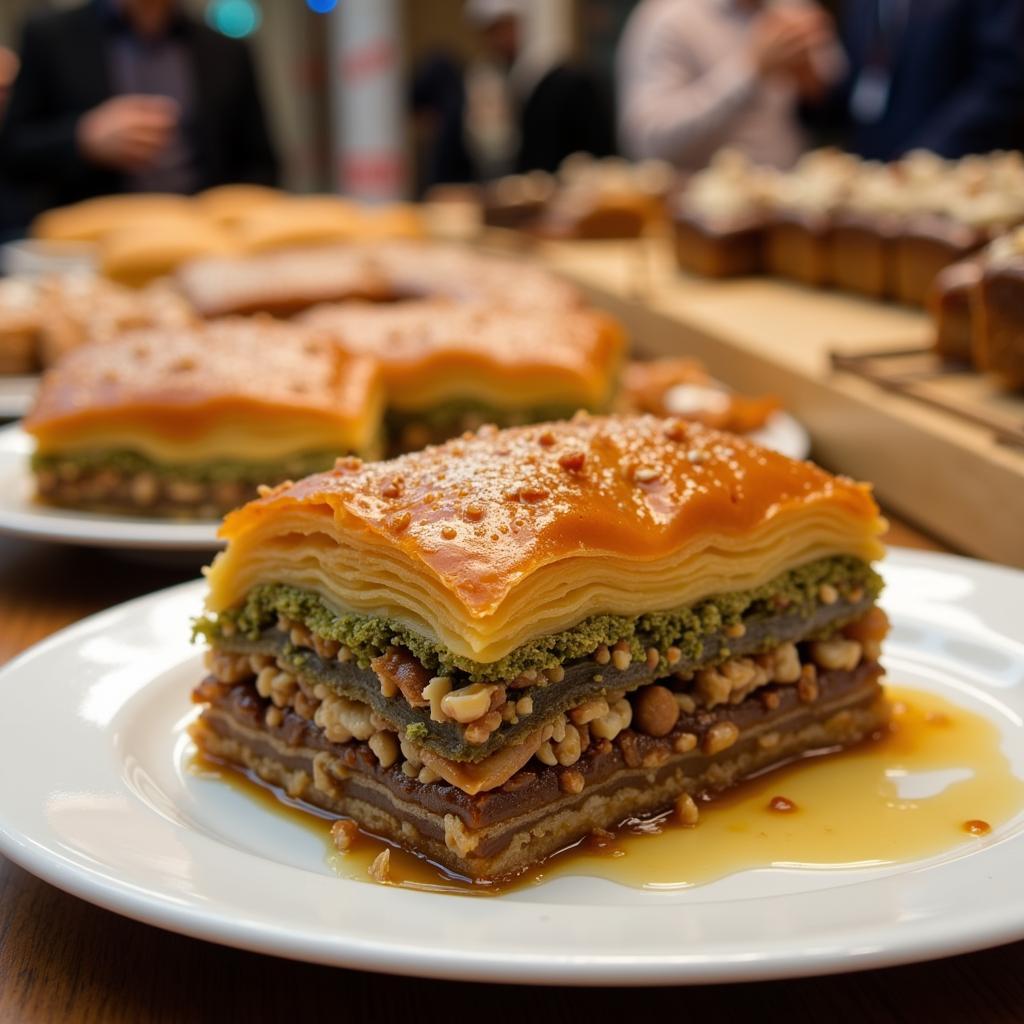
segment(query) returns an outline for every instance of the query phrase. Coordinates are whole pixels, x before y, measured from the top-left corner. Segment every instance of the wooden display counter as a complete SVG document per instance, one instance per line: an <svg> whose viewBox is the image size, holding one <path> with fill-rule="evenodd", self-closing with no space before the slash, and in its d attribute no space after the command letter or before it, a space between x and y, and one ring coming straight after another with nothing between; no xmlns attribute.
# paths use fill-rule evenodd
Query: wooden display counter
<svg viewBox="0 0 1024 1024"><path fill-rule="evenodd" d="M633 334L635 351L643 355L691 354L702 360L712 373L741 391L776 394L812 433L814 457L826 466L875 483L877 494L885 505L967 553L1024 567L1024 448L1000 442L993 430L832 367L832 353L860 354L927 345L931 328L923 313L831 292L815 291L765 278L715 282L685 277L674 268L667 245L655 238L637 242L545 243L538 251L551 266L579 284L595 302L620 316ZM991 401L1018 430L1024 426L1024 398L1005 396ZM979 377L963 386L977 390Z"/></svg>

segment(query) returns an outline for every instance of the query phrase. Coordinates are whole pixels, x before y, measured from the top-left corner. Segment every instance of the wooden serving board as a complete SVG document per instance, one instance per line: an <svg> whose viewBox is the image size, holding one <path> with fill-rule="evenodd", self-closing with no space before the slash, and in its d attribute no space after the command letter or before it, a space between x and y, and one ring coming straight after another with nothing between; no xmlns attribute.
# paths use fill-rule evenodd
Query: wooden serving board
<svg viewBox="0 0 1024 1024"><path fill-rule="evenodd" d="M536 250L550 266L575 281L595 303L617 313L632 333L635 351L643 355L693 354L715 375L743 392L776 394L813 434L814 458L831 468L874 483L881 502L966 553L1024 567L1024 448L1015 444L1016 431L1024 425L1024 397L999 393L988 379L971 373L935 374L936 364L921 369L921 351L930 343L931 327L923 312L828 291L816 291L766 278L707 282L677 272L666 239L651 238L636 242L545 243ZM912 350L919 364L909 386L878 376L907 377L908 369L884 353Z"/></svg>

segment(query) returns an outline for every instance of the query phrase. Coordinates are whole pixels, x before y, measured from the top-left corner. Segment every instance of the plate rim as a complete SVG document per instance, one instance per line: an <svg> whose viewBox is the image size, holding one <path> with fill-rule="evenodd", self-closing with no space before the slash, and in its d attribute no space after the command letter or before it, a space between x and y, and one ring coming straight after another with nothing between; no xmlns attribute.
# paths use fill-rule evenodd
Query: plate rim
<svg viewBox="0 0 1024 1024"><path fill-rule="evenodd" d="M942 958L994 946L1024 937L1024 902L1010 900L946 921L931 920L928 930L907 941L905 928L900 943L880 943L853 951L829 947L805 949L797 956L792 944L768 950L753 963L738 955L703 961L691 951L644 957L640 963L625 953L618 956L574 954L544 962L535 955L510 954L500 958L492 951L446 955L443 947L389 945L387 949L349 934L327 941L320 935L285 933L286 923L270 929L261 920L237 920L192 904L178 905L161 892L137 892L77 863L11 826L0 805L0 853L39 878L93 904L141 922L195 938L290 959L382 973L399 973L412 976L509 983L581 985L585 986L697 984L790 978L847 972ZM106 621L133 615L139 608L202 592L202 580L194 580L135 598L73 623L22 652L0 669L0 685L33 661L106 627ZM1024 571L954 555L892 547L889 554L906 567L936 568L999 579L1024 588Z"/></svg>

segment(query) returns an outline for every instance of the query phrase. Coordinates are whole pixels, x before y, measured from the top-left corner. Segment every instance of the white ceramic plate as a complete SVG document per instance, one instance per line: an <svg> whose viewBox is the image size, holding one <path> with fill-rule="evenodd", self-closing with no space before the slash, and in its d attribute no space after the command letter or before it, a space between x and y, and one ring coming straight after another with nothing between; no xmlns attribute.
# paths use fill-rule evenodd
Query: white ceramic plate
<svg viewBox="0 0 1024 1024"><path fill-rule="evenodd" d="M39 540L88 546L151 552L203 553L216 550L220 545L216 535L219 523L215 521L179 522L165 519L107 515L50 508L33 500L33 483L29 467L32 441L19 425L13 424L0 429L0 531Z"/></svg>
<svg viewBox="0 0 1024 1024"><path fill-rule="evenodd" d="M5 701L0 723L0 778L9 779L0 808L0 850L44 879L87 900L154 925L257 951L354 968L460 979L600 985L734 981L841 971L907 962L976 949L1024 936L1024 812L982 840L970 839L937 858L871 868L822 870L770 869L743 872L691 890L642 891L599 879L569 876L484 901L340 880L325 863L325 845L313 832L265 810L238 790L187 772L189 692L200 674L199 655L188 643L188 619L200 609L201 583L150 595L82 622L29 651L0 672ZM909 686L936 691L996 722L1015 771L1024 777L1024 573L950 557L895 550L888 559L885 604L895 624L886 655L891 674Z"/></svg>
<svg viewBox="0 0 1024 1024"><path fill-rule="evenodd" d="M750 440L795 459L807 459L811 451L811 438L805 427L796 419L787 412L779 411L770 416L764 427L747 435Z"/></svg>
<svg viewBox="0 0 1024 1024"><path fill-rule="evenodd" d="M0 419L15 419L26 415L34 401L40 378L34 375L12 375L8 376L0 376Z"/></svg>
<svg viewBox="0 0 1024 1024"><path fill-rule="evenodd" d="M772 414L762 428L747 435L749 439L794 459L807 459L811 450L811 438L805 427L791 415L783 410ZM669 389L664 398L665 407L671 413L685 416L707 408L715 410L728 403L728 390L726 386L718 383L710 386L683 384Z"/></svg>

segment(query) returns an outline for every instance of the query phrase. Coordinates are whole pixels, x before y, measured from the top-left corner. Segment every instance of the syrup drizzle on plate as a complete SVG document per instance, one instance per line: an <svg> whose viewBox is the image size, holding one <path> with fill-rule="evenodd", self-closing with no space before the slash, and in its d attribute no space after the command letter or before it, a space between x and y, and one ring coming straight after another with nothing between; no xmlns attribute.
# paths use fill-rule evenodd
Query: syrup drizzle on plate
<svg viewBox="0 0 1024 1024"><path fill-rule="evenodd" d="M677 889L706 883L740 871L775 867L817 870L861 868L922 859L982 841L1024 808L1024 780L1017 777L1001 747L999 728L990 720L929 692L888 687L893 707L892 725L881 736L854 749L802 760L747 781L736 789L702 804L698 825L684 828L669 814L626 822L613 832L590 836L509 882L483 884L456 877L436 865L391 846L388 884L413 889L483 896L540 884L555 877L588 875L644 889ZM348 851L338 852L330 840L330 820L295 804L283 794L241 772L196 756L192 770L219 778L247 793L265 809L286 816L323 836L328 863L340 877L371 882L370 866L388 845L378 838L361 833Z"/></svg>

